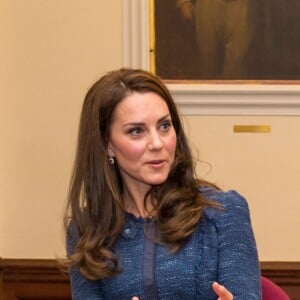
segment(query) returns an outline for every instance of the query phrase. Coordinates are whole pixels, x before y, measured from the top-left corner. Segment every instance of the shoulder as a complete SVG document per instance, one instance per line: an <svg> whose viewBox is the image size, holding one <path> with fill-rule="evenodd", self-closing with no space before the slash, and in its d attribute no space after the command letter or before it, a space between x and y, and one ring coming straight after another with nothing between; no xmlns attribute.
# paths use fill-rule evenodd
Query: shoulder
<svg viewBox="0 0 300 300"><path fill-rule="evenodd" d="M209 232L214 239L216 239L220 249L230 249L227 251L230 251L236 247L244 247L251 250L254 255L256 252L256 245L253 232L248 204L245 198L236 191L234 190L230 190L225 192L215 189L206 189L204 197L211 200L220 205L220 208L210 207L205 209L201 218L200 219L200 227L202 232Z"/></svg>
<svg viewBox="0 0 300 300"><path fill-rule="evenodd" d="M238 192L234 190L224 191L208 186L200 186L199 191L202 195L204 198L215 201L216 202L223 206L237 205L248 206L247 203L246 199Z"/></svg>
<svg viewBox="0 0 300 300"><path fill-rule="evenodd" d="M199 190L202 196L206 199L211 200L220 205L220 209L210 207L204 210L205 216L209 219L213 219L216 221L228 218L235 217L248 217L249 213L249 208L247 200L241 194L234 190L224 191L216 189L212 187L200 187Z"/></svg>

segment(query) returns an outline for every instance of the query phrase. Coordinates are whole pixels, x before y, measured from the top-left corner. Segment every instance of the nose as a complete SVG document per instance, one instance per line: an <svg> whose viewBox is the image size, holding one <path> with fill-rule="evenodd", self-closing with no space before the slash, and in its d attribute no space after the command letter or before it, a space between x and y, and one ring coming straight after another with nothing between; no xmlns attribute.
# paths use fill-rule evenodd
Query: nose
<svg viewBox="0 0 300 300"><path fill-rule="evenodd" d="M148 145L150 150L159 150L163 147L163 143L162 142L161 137L157 131L154 131L149 134L149 141Z"/></svg>

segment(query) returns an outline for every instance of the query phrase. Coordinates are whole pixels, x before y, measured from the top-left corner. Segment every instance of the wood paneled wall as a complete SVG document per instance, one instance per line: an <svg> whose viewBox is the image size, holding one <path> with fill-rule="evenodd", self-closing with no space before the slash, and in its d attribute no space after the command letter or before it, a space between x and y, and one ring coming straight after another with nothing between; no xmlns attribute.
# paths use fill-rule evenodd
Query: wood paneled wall
<svg viewBox="0 0 300 300"><path fill-rule="evenodd" d="M300 300L300 262L262 262L261 267L262 275L270 279L285 290L292 300Z"/></svg>
<svg viewBox="0 0 300 300"><path fill-rule="evenodd" d="M19 299L28 300L64 300L71 299L70 287L68 275L59 268L59 264L54 260L24 259L0 259L0 300L15 300ZM300 300L300 262L261 262L262 275L270 279L283 288L290 296L292 300Z"/></svg>
<svg viewBox="0 0 300 300"><path fill-rule="evenodd" d="M55 260L15 259L1 259L0 262L0 300L15 300L19 299L30 300L64 300L71 299L70 287L68 274L62 272L58 264Z"/></svg>

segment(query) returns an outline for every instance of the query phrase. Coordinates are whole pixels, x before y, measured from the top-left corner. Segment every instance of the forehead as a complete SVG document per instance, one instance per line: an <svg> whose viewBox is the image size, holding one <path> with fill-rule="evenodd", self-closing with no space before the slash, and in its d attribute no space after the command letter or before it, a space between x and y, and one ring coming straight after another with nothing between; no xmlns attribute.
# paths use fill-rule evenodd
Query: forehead
<svg viewBox="0 0 300 300"><path fill-rule="evenodd" d="M166 102L163 98L156 94L152 92L143 93L133 92L133 93L124 98L117 106L114 112L114 121L120 120L125 121L141 121L153 118L159 118L170 113Z"/></svg>

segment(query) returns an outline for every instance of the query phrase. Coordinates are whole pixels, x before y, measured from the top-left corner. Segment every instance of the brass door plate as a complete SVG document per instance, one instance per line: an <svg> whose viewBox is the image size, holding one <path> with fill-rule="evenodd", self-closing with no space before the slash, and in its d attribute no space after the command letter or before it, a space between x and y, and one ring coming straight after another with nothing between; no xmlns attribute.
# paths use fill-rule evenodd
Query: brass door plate
<svg viewBox="0 0 300 300"><path fill-rule="evenodd" d="M271 126L267 125L234 125L233 127L233 131L236 133L270 133L271 131Z"/></svg>

